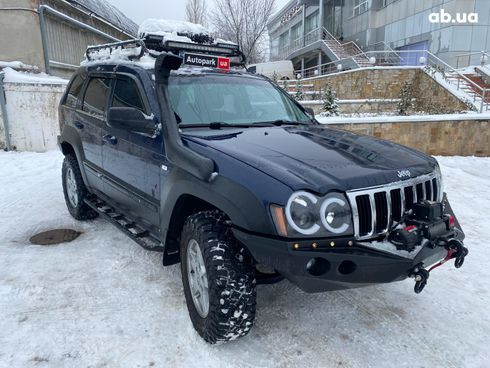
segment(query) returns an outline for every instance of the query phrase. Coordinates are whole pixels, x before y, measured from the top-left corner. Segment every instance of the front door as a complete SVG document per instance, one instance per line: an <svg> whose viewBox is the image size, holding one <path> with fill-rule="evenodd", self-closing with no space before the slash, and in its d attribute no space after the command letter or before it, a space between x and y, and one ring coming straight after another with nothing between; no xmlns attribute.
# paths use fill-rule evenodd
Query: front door
<svg viewBox="0 0 490 368"><path fill-rule="evenodd" d="M106 124L102 130L103 144L104 192L116 206L132 216L136 220L156 232L159 227L160 185L160 175L164 161L162 138L160 134L153 137L142 134L110 127ZM138 80L130 76L116 76L109 107L130 107L139 109L148 116L153 116Z"/></svg>
<svg viewBox="0 0 490 368"><path fill-rule="evenodd" d="M82 143L84 154L84 159L83 163L85 170L89 187L95 192L102 192L102 186L101 174L102 170L102 141L101 134L102 128L105 124L107 105L110 88L111 79L107 77L91 77L88 82L80 108L76 110L74 122L75 128L79 131Z"/></svg>

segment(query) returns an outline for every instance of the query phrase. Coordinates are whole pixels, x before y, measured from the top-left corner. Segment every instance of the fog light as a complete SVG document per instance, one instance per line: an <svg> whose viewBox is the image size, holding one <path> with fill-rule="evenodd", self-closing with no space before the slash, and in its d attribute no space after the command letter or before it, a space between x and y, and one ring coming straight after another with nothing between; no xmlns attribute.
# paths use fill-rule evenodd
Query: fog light
<svg viewBox="0 0 490 368"><path fill-rule="evenodd" d="M331 241L333 242L330 242L330 246L333 247L335 246L335 242Z"/></svg>
<svg viewBox="0 0 490 368"><path fill-rule="evenodd" d="M348 246L353 246L353 241L349 241L348 244Z"/></svg>
<svg viewBox="0 0 490 368"><path fill-rule="evenodd" d="M330 262L327 260L323 258L313 258L308 261L308 262L306 266L307 271L312 275L315 276L319 276L323 275L329 271L330 269Z"/></svg>
<svg viewBox="0 0 490 368"><path fill-rule="evenodd" d="M317 249L318 248L318 244L317 243L313 243L312 246L313 249Z"/></svg>
<svg viewBox="0 0 490 368"><path fill-rule="evenodd" d="M298 243L294 243L296 244L293 244L293 248L296 250L299 249L300 245Z"/></svg>

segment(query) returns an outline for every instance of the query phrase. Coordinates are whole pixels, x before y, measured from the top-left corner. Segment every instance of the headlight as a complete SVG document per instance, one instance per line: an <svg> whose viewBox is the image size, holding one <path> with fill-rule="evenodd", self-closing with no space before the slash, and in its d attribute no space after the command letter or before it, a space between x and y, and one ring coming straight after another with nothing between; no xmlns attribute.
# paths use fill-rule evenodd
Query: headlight
<svg viewBox="0 0 490 368"><path fill-rule="evenodd" d="M285 208L275 206L271 206L272 213L277 230L280 235L292 237L296 236L299 237L311 236L320 237L348 235L353 233L350 206L344 195L340 193L331 193L323 197L318 197L311 193L304 191L299 191L292 194L287 203Z"/></svg>

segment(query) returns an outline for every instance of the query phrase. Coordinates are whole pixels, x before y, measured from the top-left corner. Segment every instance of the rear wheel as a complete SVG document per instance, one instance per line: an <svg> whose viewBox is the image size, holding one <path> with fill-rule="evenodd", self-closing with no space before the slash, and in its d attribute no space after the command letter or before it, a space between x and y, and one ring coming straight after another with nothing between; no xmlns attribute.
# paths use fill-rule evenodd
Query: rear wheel
<svg viewBox="0 0 490 368"><path fill-rule="evenodd" d="M189 314L195 329L207 342L212 343L234 340L247 334L252 327L255 316L256 296L256 283L253 269L247 251L233 237L230 230L223 222L223 215L217 211L207 211L195 214L189 217L184 226L181 239L181 266L184 290Z"/></svg>
<svg viewBox="0 0 490 368"><path fill-rule="evenodd" d="M87 205L84 201L88 194L88 192L83 181L77 159L74 154L69 154L65 156L62 168L62 182L65 201L69 212L76 220L86 220L95 218L99 215Z"/></svg>

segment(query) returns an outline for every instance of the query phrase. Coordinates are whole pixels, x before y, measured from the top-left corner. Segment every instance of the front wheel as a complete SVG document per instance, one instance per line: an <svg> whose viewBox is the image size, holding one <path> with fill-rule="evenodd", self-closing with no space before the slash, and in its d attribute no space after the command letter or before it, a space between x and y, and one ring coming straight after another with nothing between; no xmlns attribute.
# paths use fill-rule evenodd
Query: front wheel
<svg viewBox="0 0 490 368"><path fill-rule="evenodd" d="M256 298L256 281L250 259L244 247L239 244L233 237L230 230L223 222L223 215L217 211L208 211L195 214L189 217L184 226L181 238L181 266L184 290L189 314L195 329L209 344L233 340L246 335L252 327L255 316Z"/></svg>
<svg viewBox="0 0 490 368"><path fill-rule="evenodd" d="M86 220L95 218L98 214L87 205L84 201L88 194L88 192L85 186L80 170L76 156L72 154L67 154L64 159L62 169L62 183L65 200L68 210L73 217L78 220Z"/></svg>

